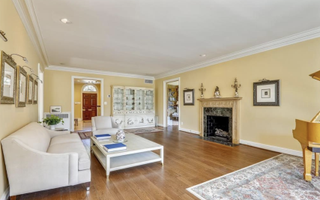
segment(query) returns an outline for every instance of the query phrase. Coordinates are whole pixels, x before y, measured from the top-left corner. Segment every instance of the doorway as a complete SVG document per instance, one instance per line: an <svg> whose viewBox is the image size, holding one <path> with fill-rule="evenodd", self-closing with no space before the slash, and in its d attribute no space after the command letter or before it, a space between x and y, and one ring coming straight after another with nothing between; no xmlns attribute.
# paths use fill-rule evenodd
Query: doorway
<svg viewBox="0 0 320 200"><path fill-rule="evenodd" d="M91 131L91 117L98 116L103 116L104 112L103 106L104 98L103 79L99 78L72 76L72 91L71 121L74 123L71 123L71 131Z"/></svg>
<svg viewBox="0 0 320 200"><path fill-rule="evenodd" d="M177 78L164 81L163 82L163 125L164 127L171 126L178 126L179 131L180 129L180 124L179 122L181 118L180 108L179 104L180 94L180 79L179 77Z"/></svg>

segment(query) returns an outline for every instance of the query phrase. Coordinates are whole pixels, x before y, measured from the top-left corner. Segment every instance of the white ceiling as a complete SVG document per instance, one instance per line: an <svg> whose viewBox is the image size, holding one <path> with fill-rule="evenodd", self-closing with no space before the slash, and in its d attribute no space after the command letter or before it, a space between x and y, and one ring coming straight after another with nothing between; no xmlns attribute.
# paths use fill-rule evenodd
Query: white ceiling
<svg viewBox="0 0 320 200"><path fill-rule="evenodd" d="M36 0L27 0L28 10L31 16L36 17L33 21L34 28L39 31L37 35L42 47L42 52L45 56L49 65L124 73L155 76L206 62L225 55L308 30L320 27L320 0L191 0L102 0L56 0L52 1ZM72 24L61 24L62 17L70 20ZM206 53L205 57L198 56Z"/></svg>

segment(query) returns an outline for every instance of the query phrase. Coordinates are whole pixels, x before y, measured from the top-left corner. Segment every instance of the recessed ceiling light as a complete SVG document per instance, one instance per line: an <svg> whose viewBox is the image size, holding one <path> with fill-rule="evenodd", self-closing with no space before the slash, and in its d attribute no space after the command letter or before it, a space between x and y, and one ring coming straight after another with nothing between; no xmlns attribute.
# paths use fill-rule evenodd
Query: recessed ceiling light
<svg viewBox="0 0 320 200"><path fill-rule="evenodd" d="M64 18L60 20L62 23L67 24L71 24L71 20L70 22L67 18Z"/></svg>
<svg viewBox="0 0 320 200"><path fill-rule="evenodd" d="M201 54L200 57L205 57L207 55L205 54Z"/></svg>

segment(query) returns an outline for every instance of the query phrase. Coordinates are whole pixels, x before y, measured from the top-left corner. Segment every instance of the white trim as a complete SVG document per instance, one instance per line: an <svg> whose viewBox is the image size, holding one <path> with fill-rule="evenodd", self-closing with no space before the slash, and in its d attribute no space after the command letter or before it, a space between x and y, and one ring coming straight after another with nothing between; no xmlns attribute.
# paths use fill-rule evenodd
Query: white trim
<svg viewBox="0 0 320 200"><path fill-rule="evenodd" d="M6 188L1 197L0 200L5 200L9 199L9 188L10 187Z"/></svg>
<svg viewBox="0 0 320 200"><path fill-rule="evenodd" d="M191 130L192 129L179 128L180 131L188 132L189 133L198 134L199 136L200 132L199 131Z"/></svg>
<svg viewBox="0 0 320 200"><path fill-rule="evenodd" d="M44 50L42 39L41 37L38 37L39 27L35 27L33 22L36 21L35 15L33 9L29 9L33 7L31 5L30 7L31 1L29 0L25 0L27 1L21 0L12 0L19 15L21 20L32 43L40 59L45 66L48 66L48 60Z"/></svg>
<svg viewBox="0 0 320 200"><path fill-rule="evenodd" d="M233 174L246 169L257 165L268 161L277 157L282 156L282 154L280 154L275 156L259 162L248 166L232 172L218 177L207 181L193 186L186 189L188 191L197 197L202 200L206 200L200 196L196 193L190 190L193 189L191 188L197 187L199 186L210 182Z"/></svg>
<svg viewBox="0 0 320 200"><path fill-rule="evenodd" d="M167 105L168 101L167 96L167 83L172 82L178 81L178 91L179 99L178 97L179 102L180 102L178 106L179 122L179 131L180 129L180 121L181 117L180 108L181 101L180 97L181 97L180 77L179 77L172 79L163 81L163 127L167 127Z"/></svg>
<svg viewBox="0 0 320 200"><path fill-rule="evenodd" d="M268 42L255 46L235 52L215 58L211 60L201 63L176 70L165 73L160 74L154 77L157 79L163 78L175 75L194 70L210 66L228 61L236 59L255 54L282 47L312 39L320 37L320 27L315 28L295 34L291 35L275 40Z"/></svg>
<svg viewBox="0 0 320 200"><path fill-rule="evenodd" d="M240 140L240 143L243 144L259 148L268 150L282 153L297 156L302 157L302 151L299 151L285 148L269 145L258 143L250 141L244 140Z"/></svg>
<svg viewBox="0 0 320 200"><path fill-rule="evenodd" d="M37 101L38 105L38 121L43 121L44 105L44 74L41 70L41 66L39 62L38 64L38 76L41 81L38 80L38 103ZM42 80L42 84L41 82Z"/></svg>
<svg viewBox="0 0 320 200"><path fill-rule="evenodd" d="M131 78L148 79L154 80L156 79L152 76L146 76L134 74L122 73L112 72L108 71L96 70L86 69L70 67L64 67L52 65L50 65L50 66L46 68L46 70L50 70L61 71L73 72L89 74L107 75L111 76L124 77Z"/></svg>
<svg viewBox="0 0 320 200"><path fill-rule="evenodd" d="M163 124L157 124L157 126L164 127Z"/></svg>
<svg viewBox="0 0 320 200"><path fill-rule="evenodd" d="M75 79L87 79L100 80L100 84L101 106L101 116L104 116L104 79L102 78L85 77L79 76L72 76L71 79L71 131L74 131L74 84Z"/></svg>

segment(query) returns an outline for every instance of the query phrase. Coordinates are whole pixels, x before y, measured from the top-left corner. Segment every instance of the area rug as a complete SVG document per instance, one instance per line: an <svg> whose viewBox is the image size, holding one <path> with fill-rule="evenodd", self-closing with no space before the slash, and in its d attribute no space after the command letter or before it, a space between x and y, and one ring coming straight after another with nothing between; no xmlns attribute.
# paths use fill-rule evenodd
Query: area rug
<svg viewBox="0 0 320 200"><path fill-rule="evenodd" d="M78 132L79 135L81 139L87 139L91 137L92 135L92 131L88 131L84 132Z"/></svg>
<svg viewBox="0 0 320 200"><path fill-rule="evenodd" d="M225 200L229 199L236 200L249 199L258 200L277 199L281 200L296 199L320 199L320 178L313 176L311 183L303 180L303 174L304 170L303 165L303 158L282 154L272 158L258 163L234 172L211 180L189 188L187 190L199 198L209 200L221 199ZM312 173L314 173L314 167L313 165Z"/></svg>
<svg viewBox="0 0 320 200"><path fill-rule="evenodd" d="M150 127L146 128L142 128L130 129L125 129L125 132L130 133L137 134L146 133L150 133L159 132L163 131L163 127Z"/></svg>

